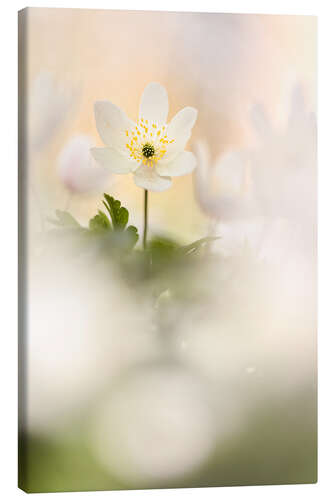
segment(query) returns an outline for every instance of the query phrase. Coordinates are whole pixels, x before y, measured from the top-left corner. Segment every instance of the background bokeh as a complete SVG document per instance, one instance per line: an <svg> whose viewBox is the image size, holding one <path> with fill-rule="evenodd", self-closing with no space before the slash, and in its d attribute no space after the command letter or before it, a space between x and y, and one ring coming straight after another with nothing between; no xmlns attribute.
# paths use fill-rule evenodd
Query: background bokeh
<svg viewBox="0 0 333 500"><path fill-rule="evenodd" d="M314 482L316 478L316 257L316 21L314 17L28 8L25 12L26 36L20 46L26 60L27 148L24 160L27 204L25 353L24 402L21 413L20 470L22 487L30 491L49 491ZM135 120L143 88L153 80L165 85L169 96L169 119L185 105L198 108L198 119L187 147L198 155L198 174L175 178L171 190L149 194L149 238L159 236L184 245L215 233L223 238L204 248L191 264L174 262L163 256L152 281L140 279L139 261L121 270L94 247L82 252L75 239L50 232L50 221L56 209L68 210L84 227L101 207L103 191L122 201L141 236L143 192L133 183L132 176L118 176L99 170L88 154L91 144L102 145L96 129L93 110L95 100L111 100Z"/></svg>
<svg viewBox="0 0 333 500"><path fill-rule="evenodd" d="M316 22L314 18L302 16L285 16L177 13L44 9L28 9L28 30L27 41L28 71L27 92L32 91L35 80L43 72L50 72L67 98L72 97L71 107L49 142L34 161L35 174L43 188L40 195L47 208L66 206L66 193L57 173L56 162L60 150L73 135L84 134L91 136L98 145L102 145L95 126L93 107L96 100L109 99L123 109L134 120L138 114L139 99L144 88L150 81L158 81L166 87L169 95L170 117L187 104L199 109L198 120L191 140L204 137L216 154L243 144L249 136L248 115L251 104L261 101L277 120L283 113L290 86L298 79L304 82L310 107L315 107ZM193 199L191 177L176 179L173 189L161 194L151 196L153 215L161 226L185 237L201 235L202 230L201 215ZM121 193L123 202L136 211L141 209L142 195L129 177L118 177L112 192ZM73 200L76 214L86 219L95 208L98 197L88 201ZM41 103L42 109L31 109L32 120L50 106L50 98Z"/></svg>

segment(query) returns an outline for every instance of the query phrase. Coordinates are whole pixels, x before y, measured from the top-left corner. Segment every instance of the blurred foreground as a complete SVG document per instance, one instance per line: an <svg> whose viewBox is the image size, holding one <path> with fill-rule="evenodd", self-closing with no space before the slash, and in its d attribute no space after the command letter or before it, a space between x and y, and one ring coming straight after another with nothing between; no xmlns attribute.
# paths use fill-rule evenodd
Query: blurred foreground
<svg viewBox="0 0 333 500"><path fill-rule="evenodd" d="M217 240L206 240L184 246L164 237L152 237L146 251L121 237L91 222L88 229L63 219L51 222L32 258L29 285L29 315L27 347L27 404L22 423L21 481L27 491L58 491L161 487L291 483L314 482L316 478L316 348L315 268L313 258L289 259L282 264L259 258L246 243L235 256L225 256L212 248Z"/></svg>

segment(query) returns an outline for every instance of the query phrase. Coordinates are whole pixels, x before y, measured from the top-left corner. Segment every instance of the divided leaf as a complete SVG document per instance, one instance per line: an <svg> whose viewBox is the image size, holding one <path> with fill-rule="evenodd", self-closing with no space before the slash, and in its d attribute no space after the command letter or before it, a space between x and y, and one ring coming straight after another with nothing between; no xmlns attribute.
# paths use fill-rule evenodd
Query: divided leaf
<svg viewBox="0 0 333 500"><path fill-rule="evenodd" d="M126 227L129 218L129 214L126 208L121 206L121 202L115 199L111 196L105 193L103 203L106 208L110 218L101 210L89 221L89 231L107 232L110 237L111 246L120 250L132 250L139 238L137 227L131 226Z"/></svg>
<svg viewBox="0 0 333 500"><path fill-rule="evenodd" d="M132 248L135 246L139 238L138 231L136 227L131 225L132 226L128 226L125 232L126 233L128 237L129 247Z"/></svg>
<svg viewBox="0 0 333 500"><path fill-rule="evenodd" d="M111 228L111 225L109 220L105 213L99 210L97 215L94 216L89 222L89 229L92 230L107 230Z"/></svg>
<svg viewBox="0 0 333 500"><path fill-rule="evenodd" d="M56 210L55 213L57 218L53 219L49 218L48 220L53 224L60 227L67 228L78 228L82 227L80 225L76 220L69 212L60 210Z"/></svg>
<svg viewBox="0 0 333 500"><path fill-rule="evenodd" d="M128 222L129 216L128 210L124 207L121 206L121 202L118 200L116 200L111 196L107 194L104 194L105 200L103 203L110 215L114 229L117 230L117 229L124 230Z"/></svg>
<svg viewBox="0 0 333 500"><path fill-rule="evenodd" d="M188 255L192 254L197 251L203 246L210 242L211 242L221 238L219 237L207 237L197 240L191 244L182 247L177 250L184 255Z"/></svg>

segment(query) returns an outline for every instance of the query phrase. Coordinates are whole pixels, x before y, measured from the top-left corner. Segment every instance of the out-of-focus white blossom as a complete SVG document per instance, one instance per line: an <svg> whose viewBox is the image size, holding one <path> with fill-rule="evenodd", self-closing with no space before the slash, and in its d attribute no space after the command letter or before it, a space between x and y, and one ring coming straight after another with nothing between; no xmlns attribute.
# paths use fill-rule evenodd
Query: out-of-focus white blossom
<svg viewBox="0 0 333 500"><path fill-rule="evenodd" d="M68 114L69 110L73 107L76 97L76 91L73 89L66 88L58 83L52 73L42 71L35 79L32 84L31 94L28 101L29 109L28 118L29 116L29 143L33 151L39 151L51 140L54 134Z"/></svg>
<svg viewBox="0 0 333 500"><path fill-rule="evenodd" d="M100 394L118 374L133 364L143 361L153 355L157 349L154 332L151 327L150 313L145 306L144 300L139 303L137 299L118 277L117 273L109 274L110 278L106 281L104 272L99 272L96 266L90 269L80 263L80 257L74 258L63 253L62 245L51 254L40 258L34 263L29 280L29 311L26 336L27 418L23 424L31 431L42 433L59 430L88 411Z"/></svg>
<svg viewBox="0 0 333 500"><path fill-rule="evenodd" d="M226 255L234 254L243 249L244 245L249 245L255 252L259 251L261 238L264 233L265 229L254 198L250 174L250 163L245 151L231 152L220 156L212 165L210 161L210 154L207 144L203 142L198 142L195 148L198 164L195 173L195 190L197 199L202 210L212 219L211 232L222 239L213 245L221 248Z"/></svg>
<svg viewBox="0 0 333 500"><path fill-rule="evenodd" d="M109 170L96 164L90 153L90 149L94 146L93 141L89 136L80 135L72 138L65 146L60 153L58 161L58 169L60 178L66 187L73 193L84 193L102 191L106 183L110 176Z"/></svg>
<svg viewBox="0 0 333 500"><path fill-rule="evenodd" d="M267 217L277 218L281 217L288 220L304 244L311 244L314 238L316 219L316 119L314 113L307 110L302 87L298 85L293 89L290 102L290 107L285 124L281 127L274 127L269 121L264 110L259 106L254 107L251 114L252 122L258 139L258 143L251 153L251 162L254 191L263 215Z"/></svg>
<svg viewBox="0 0 333 500"><path fill-rule="evenodd" d="M170 307L169 315L177 320L173 337L175 347L181 360L205 377L209 388L215 394L216 410L221 423L219 434L221 438L232 434L245 424L250 414L258 407L269 407L271 401L286 398L303 391L315 388L316 370L316 346L315 325L316 321L315 288L315 274L308 262L300 257L277 266L269 262L229 258L215 261L214 276L208 272L200 276L202 282L208 281L210 290L209 299L181 314Z"/></svg>
<svg viewBox="0 0 333 500"><path fill-rule="evenodd" d="M184 151L197 117L197 110L191 107L186 107L177 113L168 125L167 120L169 106L167 93L164 87L157 83L150 83L145 89L141 98L139 117L137 124L130 120L122 110L109 101L100 101L95 103L95 113L97 129L107 148L92 148L92 154L96 161L102 165L109 168L113 173L120 174L133 173L135 185L151 191L164 191L172 185L171 177L184 175L192 172L196 165L196 159L192 152Z"/></svg>
<svg viewBox="0 0 333 500"><path fill-rule="evenodd" d="M204 142L198 142L195 147L197 159L197 168L195 172L195 186L197 198L201 207L205 213L213 219L226 221L249 217L253 214L254 209L249 170L250 166L249 161L245 152L239 151L222 154L212 165L208 145Z"/></svg>
<svg viewBox="0 0 333 500"><path fill-rule="evenodd" d="M204 212L216 221L214 231L222 237L221 244L226 250L230 243L240 246L247 240L260 253L267 253L267 246L273 250L276 244L270 244L274 239L281 251L285 243L295 245L304 250L307 245L312 251L315 233L316 209L316 127L314 114L307 111L301 85L293 89L288 117L284 126L275 129L267 118L264 110L258 105L254 106L251 113L251 119L257 139L256 145L251 148L224 154L211 166L207 146L201 143L197 144L196 149L198 164L195 174L195 184L197 200Z"/></svg>
<svg viewBox="0 0 333 500"><path fill-rule="evenodd" d="M166 363L165 361L145 366L138 366L135 371L125 376L113 390L111 397L99 410L92 437L94 448L99 459L107 469L128 484L137 487L166 485L169 481L195 471L209 456L215 447L217 422L208 392L199 375L176 363Z"/></svg>

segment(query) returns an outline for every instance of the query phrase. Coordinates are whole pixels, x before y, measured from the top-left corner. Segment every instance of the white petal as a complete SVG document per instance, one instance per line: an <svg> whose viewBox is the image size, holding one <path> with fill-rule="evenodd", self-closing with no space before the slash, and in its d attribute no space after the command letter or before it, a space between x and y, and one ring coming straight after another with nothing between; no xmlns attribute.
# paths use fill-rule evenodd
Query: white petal
<svg viewBox="0 0 333 500"><path fill-rule="evenodd" d="M161 177L156 171L155 167L152 167L143 164L135 171L134 176L134 181L136 185L142 188L152 191L163 191L169 188L172 182L170 177Z"/></svg>
<svg viewBox="0 0 333 500"><path fill-rule="evenodd" d="M147 85L142 95L140 105L140 117L161 125L162 124L166 123L168 112L168 96L166 91L164 87L158 83L153 82Z"/></svg>
<svg viewBox="0 0 333 500"><path fill-rule="evenodd" d="M199 204L204 211L206 209L206 205L210 205L210 175L211 171L210 166L210 152L207 143L203 141L197 141L194 145L194 149L197 161L197 166L195 170L194 181L195 195Z"/></svg>
<svg viewBox="0 0 333 500"><path fill-rule="evenodd" d="M267 140L272 134L272 129L271 124L268 118L265 110L261 104L257 103L258 104L254 105L250 111L250 117L254 128L260 140Z"/></svg>
<svg viewBox="0 0 333 500"><path fill-rule="evenodd" d="M203 141L197 141L194 145L194 150L197 161L197 166L195 174L195 183L203 186L207 184L208 179L210 171L210 160L211 162L210 153L207 143Z"/></svg>
<svg viewBox="0 0 333 500"><path fill-rule="evenodd" d="M67 188L73 192L91 192L101 190L110 176L110 171L96 164L93 159L90 150L93 146L93 141L89 136L80 135L70 139L61 152L58 159L59 176Z"/></svg>
<svg viewBox="0 0 333 500"><path fill-rule="evenodd" d="M168 126L167 130L167 134L169 139L174 140L174 143L168 145L167 153L167 157L171 158L174 155L184 150L185 146L191 135L191 132L197 118L197 110L192 107L185 107L175 115Z"/></svg>
<svg viewBox="0 0 333 500"><path fill-rule="evenodd" d="M215 174L215 187L217 186L221 188L223 194L235 196L240 196L245 187L244 184L247 172L246 168L249 163L249 156L244 151L233 151L226 153L222 153L215 163L215 167L212 174Z"/></svg>
<svg viewBox="0 0 333 500"><path fill-rule="evenodd" d="M293 89L291 93L289 119L289 123L292 124L298 119L304 119L306 115L306 108L303 88L301 84L297 84Z"/></svg>
<svg viewBox="0 0 333 500"><path fill-rule="evenodd" d="M160 175L175 176L181 176L192 172L196 166L197 161L196 158L192 152L184 151L177 155L176 158L169 163L165 164L158 163L156 168Z"/></svg>
<svg viewBox="0 0 333 500"><path fill-rule="evenodd" d="M118 174L126 174L134 171L138 167L138 163L134 161L130 160L123 155L117 151L111 148L93 148L90 150L93 157L101 166L106 167L112 172Z"/></svg>
<svg viewBox="0 0 333 500"><path fill-rule="evenodd" d="M95 116L97 129L101 138L105 144L123 152L126 142L126 130L132 128L134 124L126 115L122 110L109 101L97 101L95 104Z"/></svg>

